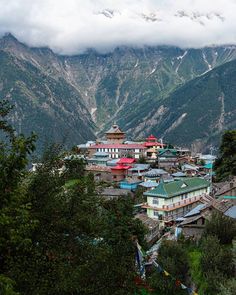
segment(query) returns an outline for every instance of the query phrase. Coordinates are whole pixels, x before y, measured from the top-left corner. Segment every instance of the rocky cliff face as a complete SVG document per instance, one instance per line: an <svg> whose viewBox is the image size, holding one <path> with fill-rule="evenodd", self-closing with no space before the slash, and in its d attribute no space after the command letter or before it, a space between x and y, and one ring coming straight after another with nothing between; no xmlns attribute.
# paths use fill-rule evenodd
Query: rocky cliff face
<svg viewBox="0 0 236 295"><path fill-rule="evenodd" d="M159 103L185 83L210 71L216 67L236 58L236 46L227 46L185 50L173 47L118 48L108 54L100 54L92 50L77 56L58 56L49 49L45 48L30 48L19 42L10 34L0 40L1 67L0 93L2 98L10 99L16 105L13 119L17 128L23 131L33 129L42 137L48 134L54 139L62 138L62 134L66 134L71 144L79 143L86 140L95 138L95 134L100 135L111 123L116 122L132 137L137 136L142 137L152 129L157 136L169 133L176 129L175 125L165 127L169 130L159 128L159 117L167 111L168 107ZM185 116L182 114L174 124L181 126ZM224 121L221 120L221 125L224 129ZM189 139L192 143L195 138Z"/></svg>

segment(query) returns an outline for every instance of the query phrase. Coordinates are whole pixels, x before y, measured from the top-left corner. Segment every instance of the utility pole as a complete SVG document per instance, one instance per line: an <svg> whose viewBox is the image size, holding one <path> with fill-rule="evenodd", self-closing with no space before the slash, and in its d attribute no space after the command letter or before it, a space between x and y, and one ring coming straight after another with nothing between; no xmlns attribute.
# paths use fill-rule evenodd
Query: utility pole
<svg viewBox="0 0 236 295"><path fill-rule="evenodd" d="M212 192L212 180L213 176L212 178L213 168L212 170L213 166L213 152L214 148L212 145L210 148L210 153L211 157L210 162L211 163L210 170L210 193L211 197L213 197Z"/></svg>

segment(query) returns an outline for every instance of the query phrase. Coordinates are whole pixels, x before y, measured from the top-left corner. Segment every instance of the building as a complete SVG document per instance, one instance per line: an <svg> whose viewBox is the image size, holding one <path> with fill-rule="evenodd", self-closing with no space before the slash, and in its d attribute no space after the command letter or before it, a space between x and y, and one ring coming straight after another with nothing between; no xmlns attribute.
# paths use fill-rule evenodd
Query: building
<svg viewBox="0 0 236 295"><path fill-rule="evenodd" d="M89 147L88 150L90 156L93 156L94 153L99 152L104 152L108 153L110 158L115 159L130 156L136 159L138 159L145 156L145 153L146 147L141 143L124 144L120 143L114 144L102 143L100 144L96 144Z"/></svg>
<svg viewBox="0 0 236 295"><path fill-rule="evenodd" d="M152 135L150 135L150 136L146 138L146 142L144 144L147 149L146 150L146 155L145 153L146 160L150 163L155 163L157 159L158 150L164 147L164 144L159 142L158 141L156 137Z"/></svg>
<svg viewBox="0 0 236 295"><path fill-rule="evenodd" d="M182 229L182 234L187 238L192 238L198 241L201 237L205 228L206 220L210 220L211 217L213 212L220 212L226 216L235 219L236 217L236 206L232 205L232 203L230 202L220 202L213 199L209 202L200 204L184 216L183 220L179 225L178 227Z"/></svg>
<svg viewBox="0 0 236 295"><path fill-rule="evenodd" d="M166 183L162 182L155 188L144 193L147 198L147 203L142 206L147 209L147 215L152 218L156 218L160 220L167 221L173 221L179 217L182 217L194 207L198 204L201 199L205 194L209 194L210 188L210 183L204 179L193 177L174 181Z"/></svg>
<svg viewBox="0 0 236 295"><path fill-rule="evenodd" d="M160 237L159 223L158 220L153 220L155 219L150 218L145 214L140 213L136 215L135 218L139 219L143 224L144 226L147 230L147 232L145 236L145 239L148 244L151 245Z"/></svg>
<svg viewBox="0 0 236 295"><path fill-rule="evenodd" d="M166 148L168 149L159 149L158 154L158 166L159 168L168 169L175 167L177 167L179 163L177 162L178 156L177 150L176 149L172 149Z"/></svg>
<svg viewBox="0 0 236 295"><path fill-rule="evenodd" d="M234 177L231 181L225 182L219 187L215 194L215 197L221 199L225 197L226 196L236 196L236 177Z"/></svg>
<svg viewBox="0 0 236 295"><path fill-rule="evenodd" d="M114 167L110 167L112 175L112 181L117 182L124 180L127 177L128 173L128 169L132 168L131 167L131 166L124 165L118 164Z"/></svg>
<svg viewBox="0 0 236 295"><path fill-rule="evenodd" d="M131 197L131 193L128 190L116 188L106 188L99 194L103 197L108 200L115 199L117 199L121 197L128 197L130 195Z"/></svg>
<svg viewBox="0 0 236 295"><path fill-rule="evenodd" d="M124 142L126 137L126 134L120 129L118 125L114 124L105 134L107 142L113 144L119 144Z"/></svg>
<svg viewBox="0 0 236 295"><path fill-rule="evenodd" d="M110 159L108 153L102 152L96 152L93 156L92 158L88 158L87 160L88 164L94 165L107 166L107 163Z"/></svg>
<svg viewBox="0 0 236 295"><path fill-rule="evenodd" d="M126 189L131 191L135 191L136 190L138 186L141 182L140 180L134 181L124 180L126 181L121 181L120 184L120 188L122 189Z"/></svg>
<svg viewBox="0 0 236 295"><path fill-rule="evenodd" d="M144 181L152 180L153 181L159 181L164 175L168 175L168 172L164 171L166 170L160 169L152 169L148 171L143 174L144 177Z"/></svg>
<svg viewBox="0 0 236 295"><path fill-rule="evenodd" d="M113 178L112 177L111 169L108 167L93 165L88 165L85 167L85 171L88 175L88 173L92 173L94 176L94 180L97 182L103 181L107 182L111 182Z"/></svg>

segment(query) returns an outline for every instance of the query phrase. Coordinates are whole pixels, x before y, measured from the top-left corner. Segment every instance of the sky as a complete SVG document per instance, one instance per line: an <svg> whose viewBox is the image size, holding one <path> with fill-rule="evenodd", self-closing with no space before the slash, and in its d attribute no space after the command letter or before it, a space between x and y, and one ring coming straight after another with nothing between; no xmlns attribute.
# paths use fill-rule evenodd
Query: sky
<svg viewBox="0 0 236 295"><path fill-rule="evenodd" d="M108 52L119 46L132 46L136 47L160 45L172 45L184 48L191 47L197 48L205 46L228 44L236 44L236 0L0 0L0 37L7 33L11 33L19 40L30 46L46 46L60 54L78 54L83 52L88 48L94 48L100 52Z"/></svg>

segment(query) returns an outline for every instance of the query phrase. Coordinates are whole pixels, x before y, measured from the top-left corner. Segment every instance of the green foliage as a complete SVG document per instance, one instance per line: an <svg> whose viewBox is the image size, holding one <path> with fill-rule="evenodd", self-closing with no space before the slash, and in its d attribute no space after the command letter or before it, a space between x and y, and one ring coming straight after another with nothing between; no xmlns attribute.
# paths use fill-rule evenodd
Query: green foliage
<svg viewBox="0 0 236 295"><path fill-rule="evenodd" d="M166 276L155 271L151 276L150 281L151 286L156 290L157 294L159 292L164 295L181 294L186 294L186 290L182 290L180 286L176 286L176 279L180 280L181 282L186 283L188 277L189 271L188 257L186 252L182 245L175 241L164 241L161 246L159 251L158 258L158 262L161 266L163 268L169 272L173 278Z"/></svg>
<svg viewBox="0 0 236 295"><path fill-rule="evenodd" d="M221 142L219 155L214 164L214 168L216 172L217 181L219 181L227 179L231 176L236 176L236 130L229 130L224 133L222 137L222 141Z"/></svg>
<svg viewBox="0 0 236 295"><path fill-rule="evenodd" d="M15 257L19 255L27 248L31 246L31 240L29 234L35 226L35 220L30 220L30 212L31 204L25 193L25 185L24 181L26 174L27 156L34 151L34 143L36 138L35 134L27 138L22 135L16 136L12 127L7 122L5 118L8 114L11 108L5 101L0 103L0 130L6 138L5 142L0 141L0 198L1 202L0 207L0 251L1 255L0 266L0 286L1 294L6 295L11 295L16 294L14 291L15 283L14 279L11 277L10 266Z"/></svg>
<svg viewBox="0 0 236 295"><path fill-rule="evenodd" d="M224 275L229 276L232 274L232 270L233 266L232 261L232 252L230 249L224 248L220 245L219 241L216 237L209 235L207 237L203 239L202 243L202 247L201 266L205 273L212 271L223 273Z"/></svg>
<svg viewBox="0 0 236 295"><path fill-rule="evenodd" d="M213 212L211 219L208 221L206 223L204 231L204 236L212 235L216 236L219 240L221 244L231 244L233 239L236 235L236 223L234 219L230 218L219 212Z"/></svg>
<svg viewBox="0 0 236 295"><path fill-rule="evenodd" d="M26 173L27 156L33 149L34 137L26 138L22 135L17 138L9 125L1 125L8 136L8 141L1 144L0 164L1 166L0 183L2 190L0 194L1 199L0 214L0 274L0 289L2 295L13 295L22 294L26 295L93 294L117 295L132 294L135 288L134 280L135 270L135 251L134 238L138 238L142 243L144 232L142 224L133 218L133 203L131 199L121 199L105 202L96 195L94 179L92 174L85 175L82 163L76 159L66 163L64 174L62 170L64 154L61 145L48 145L35 173ZM8 113L2 109L2 114Z"/></svg>
<svg viewBox="0 0 236 295"><path fill-rule="evenodd" d="M83 177L84 174L85 162L84 160L76 157L71 156L69 159L64 160L65 168L64 175L67 180L72 179L79 178Z"/></svg>
<svg viewBox="0 0 236 295"><path fill-rule="evenodd" d="M236 286L236 279L234 278L231 279L227 281L223 283L225 284L220 284L220 292L216 295L233 295L235 294Z"/></svg>
<svg viewBox="0 0 236 295"><path fill-rule="evenodd" d="M210 295L215 294L220 290L220 284L231 277L233 272L233 264L232 253L231 249L224 248L220 245L219 240L215 237L210 235L203 239L201 249L202 247L202 254L200 262L201 268L202 273L207 283L205 289L205 293Z"/></svg>
<svg viewBox="0 0 236 295"><path fill-rule="evenodd" d="M137 163L144 164L148 163L146 162L146 158L142 155L141 155L138 160Z"/></svg>
<svg viewBox="0 0 236 295"><path fill-rule="evenodd" d="M0 294L7 295L19 295L19 293L14 291L14 285L15 285L13 281L9 278L5 276L0 274Z"/></svg>

